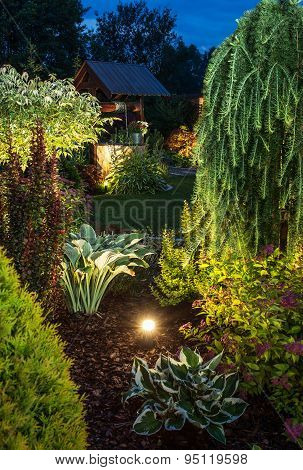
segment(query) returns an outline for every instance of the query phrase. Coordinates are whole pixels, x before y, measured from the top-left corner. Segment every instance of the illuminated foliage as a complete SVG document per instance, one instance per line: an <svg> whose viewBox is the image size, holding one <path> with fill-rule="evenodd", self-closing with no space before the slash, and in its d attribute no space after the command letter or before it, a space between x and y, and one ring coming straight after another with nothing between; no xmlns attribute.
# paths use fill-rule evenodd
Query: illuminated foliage
<svg viewBox="0 0 303 470"><path fill-rule="evenodd" d="M45 130L45 143L47 152L51 155L56 151L57 156L69 154L83 147L84 143L96 141L104 123L109 120L101 119L99 102L89 94L79 94L75 89L71 80L58 80L52 76L48 81L43 81L38 78L30 80L26 73L20 75L14 68L6 66L0 69L0 162L7 160L9 148L21 157L22 167L26 167L30 152L32 130L39 121Z"/></svg>
<svg viewBox="0 0 303 470"><path fill-rule="evenodd" d="M202 116L197 126L198 136L197 160L200 168L195 189L195 199L199 204L203 218L204 230L201 235L202 241L212 253L221 252L223 246L256 253L260 246L271 243L284 249L287 243L291 249L302 234L302 210L303 100L303 78L302 74L303 54L303 9L297 1L262 0L254 10L246 13L239 21L237 30L214 53L206 75L204 92L205 104Z"/></svg>

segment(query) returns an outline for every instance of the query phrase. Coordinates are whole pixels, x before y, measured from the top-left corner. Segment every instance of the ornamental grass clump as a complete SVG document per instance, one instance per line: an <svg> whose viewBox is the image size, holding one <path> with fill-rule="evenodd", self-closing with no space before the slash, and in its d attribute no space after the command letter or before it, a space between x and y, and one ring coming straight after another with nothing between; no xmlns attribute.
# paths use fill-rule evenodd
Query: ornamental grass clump
<svg viewBox="0 0 303 470"><path fill-rule="evenodd" d="M226 442L223 425L234 422L245 412L247 405L243 400L234 397L238 387L239 381L237 373L225 375L215 372L222 358L223 352L204 364L202 357L196 352L188 348L183 347L180 352L178 361L169 356L160 356L156 363L155 368L150 369L144 360L135 357L132 370L134 378L132 387L124 396L124 402L134 397L140 397L145 399L133 426L134 431L141 435L153 435L163 427L168 431L174 431L181 430L187 421L200 429L204 429L214 438L222 443Z"/></svg>
<svg viewBox="0 0 303 470"><path fill-rule="evenodd" d="M0 249L0 381L1 385L0 396L0 448L10 450L16 449L21 450L71 450L86 449L86 427L84 419L83 404L77 393L77 388L71 380L69 370L72 362L64 355L63 345L56 333L55 327L47 324L40 306L36 301L34 296L21 287L16 273L9 261Z"/></svg>
<svg viewBox="0 0 303 470"><path fill-rule="evenodd" d="M102 300L107 290L114 278L121 274L126 274L131 276L135 276L134 268L148 268L148 263L143 259L153 253L141 243L143 238L142 235L135 233L119 235L105 235L97 236L93 228L87 224L83 224L78 234L70 234L70 240L64 245L64 260L62 264L62 278L68 309L74 313L83 313L92 314L98 312Z"/></svg>

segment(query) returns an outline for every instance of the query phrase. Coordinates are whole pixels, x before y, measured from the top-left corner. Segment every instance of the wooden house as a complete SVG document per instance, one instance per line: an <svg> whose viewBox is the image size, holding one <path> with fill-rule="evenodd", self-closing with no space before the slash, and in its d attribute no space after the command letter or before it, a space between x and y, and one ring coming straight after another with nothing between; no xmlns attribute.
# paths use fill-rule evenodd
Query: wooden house
<svg viewBox="0 0 303 470"><path fill-rule="evenodd" d="M88 92L97 97L100 102L102 112L119 114L126 119L130 121L137 120L144 121L144 97L150 96L169 97L170 93L166 89L152 73L144 65L108 62L87 60L83 64L76 75L75 80L75 87L80 92Z"/></svg>

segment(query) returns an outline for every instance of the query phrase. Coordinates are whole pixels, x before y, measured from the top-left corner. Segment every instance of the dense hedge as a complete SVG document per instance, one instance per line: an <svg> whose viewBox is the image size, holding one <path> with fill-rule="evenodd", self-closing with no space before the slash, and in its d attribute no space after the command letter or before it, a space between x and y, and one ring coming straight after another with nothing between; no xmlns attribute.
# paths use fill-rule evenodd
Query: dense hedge
<svg viewBox="0 0 303 470"><path fill-rule="evenodd" d="M70 378L69 372L70 362L64 355L62 343L57 336L54 327L43 323L43 312L33 296L20 287L18 277L0 249L0 449L84 449L86 444L86 431L83 416L83 405L77 394L76 387Z"/></svg>

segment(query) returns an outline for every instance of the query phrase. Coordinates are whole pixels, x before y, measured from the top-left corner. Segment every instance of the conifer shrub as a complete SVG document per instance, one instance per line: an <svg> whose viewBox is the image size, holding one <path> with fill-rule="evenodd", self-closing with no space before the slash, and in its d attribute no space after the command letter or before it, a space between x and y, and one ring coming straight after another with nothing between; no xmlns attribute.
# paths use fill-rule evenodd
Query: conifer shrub
<svg viewBox="0 0 303 470"><path fill-rule="evenodd" d="M86 428L83 417L83 404L77 393L77 388L70 378L69 370L71 363L66 357L63 350L63 345L56 334L56 329L45 322L41 308L34 296L21 287L17 274L3 252L0 250L0 381L1 385L0 396L0 449L84 449L86 445Z"/></svg>
<svg viewBox="0 0 303 470"><path fill-rule="evenodd" d="M196 262L193 261L184 247L176 247L174 233L170 231L164 231L162 239L162 251L159 259L160 273L155 279L152 289L154 295L162 306L171 305L176 305L184 301L190 301L194 299L197 294L197 290L195 287L195 282L198 272Z"/></svg>

